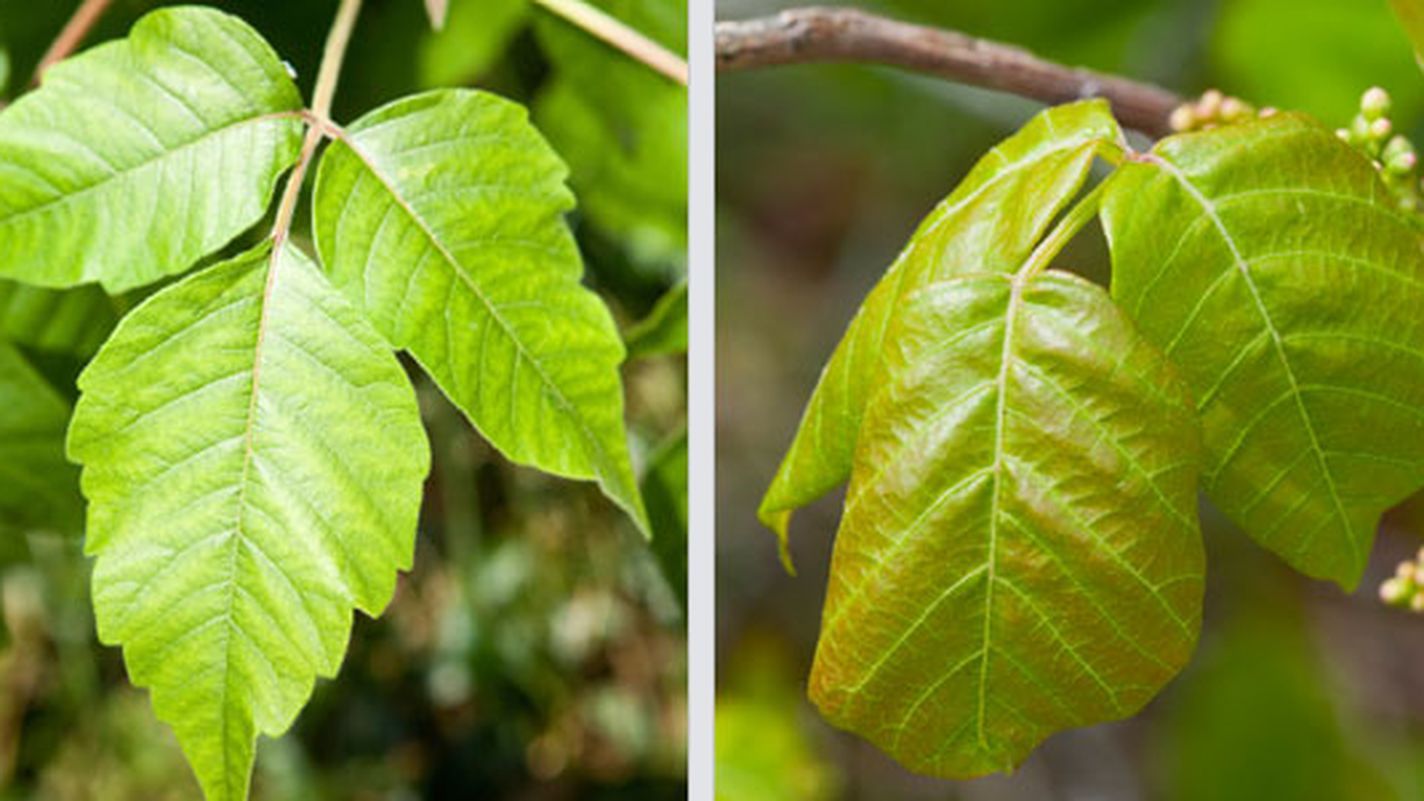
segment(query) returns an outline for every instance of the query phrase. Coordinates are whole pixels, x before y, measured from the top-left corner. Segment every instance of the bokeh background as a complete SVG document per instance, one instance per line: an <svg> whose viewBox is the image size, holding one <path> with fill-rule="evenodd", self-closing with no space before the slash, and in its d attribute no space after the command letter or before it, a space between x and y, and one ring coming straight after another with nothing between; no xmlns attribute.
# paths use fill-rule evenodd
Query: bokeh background
<svg viewBox="0 0 1424 801"><path fill-rule="evenodd" d="M1209 564L1205 631L1190 666L1138 718L1056 735L1013 776L954 783L913 776L867 744L826 726L804 698L841 497L837 494L799 514L792 526L792 548L800 576L788 577L777 560L774 537L754 515L820 371L856 308L919 222L984 152L1039 110L1030 102L873 66L808 65L718 75L718 798L724 801L868 799L1256 801L1260 800L1424 799L1424 618L1381 606L1375 594L1380 581L1424 542L1424 504L1414 501L1387 516L1368 576L1353 596L1295 575L1207 507L1202 510ZM1395 96L1395 124L1416 134L1424 101L1424 79L1384 0L858 0L836 3L1017 44L1057 60L1156 82L1189 96L1214 86L1257 103L1312 112L1336 127L1350 121L1365 87L1381 84ZM1058 263L1105 281L1106 249L1095 227L1067 250ZM798 5L786 0L717 0L719 19L743 19Z"/></svg>
<svg viewBox="0 0 1424 801"><path fill-rule="evenodd" d="M337 679L321 682L290 735L260 742L254 797L260 801L414 801L418 799L685 799L685 363L677 329L686 305L665 304L664 324L636 327L685 276L686 100L682 90L521 0L452 0L446 30L432 34L421 0L366 0L338 91L334 116L342 123L401 95L436 86L476 85L521 100L569 164L581 208L571 219L586 257L590 279L626 330L643 332L624 373L633 448L658 534L651 549L595 488L512 466L485 444L431 383L416 380L434 451L413 572L402 577L395 601L379 621L357 614L350 649ZM189 801L199 793L170 731L154 719L146 695L128 685L118 650L97 645L88 594L89 562L83 557L76 471L44 477L48 507L0 468L0 799L59 801ZM210 3L242 17L269 39L309 92L337 0L232 1ZM0 103L24 90L35 62L78 4L76 0L0 0ZM95 295L82 322L90 335L66 344L10 342L52 391L71 401L75 374L133 298ZM597 0L597 4L679 52L686 52L686 11L682 0ZM115 0L89 42L118 37L158 1ZM9 338L19 293L0 282L0 338ZM0 395L14 390L12 366L0 363ZM268 229L270 220L229 250L243 249ZM294 240L309 248L304 210Z"/></svg>

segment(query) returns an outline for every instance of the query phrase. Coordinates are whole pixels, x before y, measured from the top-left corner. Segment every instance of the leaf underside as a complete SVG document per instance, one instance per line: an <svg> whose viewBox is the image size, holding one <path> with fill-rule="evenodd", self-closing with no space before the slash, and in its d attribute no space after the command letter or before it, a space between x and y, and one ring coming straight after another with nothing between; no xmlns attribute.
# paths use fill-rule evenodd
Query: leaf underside
<svg viewBox="0 0 1424 801"><path fill-rule="evenodd" d="M301 138L301 98L275 53L257 33L236 17L198 6L157 10L137 22L128 38L105 44L53 66L42 85L0 113L0 275L43 286L62 287L97 281L114 293L181 272L230 241L263 217L279 175L295 162Z"/></svg>
<svg viewBox="0 0 1424 801"><path fill-rule="evenodd" d="M1353 588L1363 574L1380 514L1424 484L1424 362L1424 273L1419 239L1369 165L1327 129L1302 116L1280 115L1272 119L1164 140L1150 154L1115 173L1102 210L1114 262L1113 297L1182 370L1198 405L1205 447L1203 488L1214 503L1254 538L1301 572Z"/></svg>
<svg viewBox="0 0 1424 801"><path fill-rule="evenodd" d="M80 378L81 397L68 436L70 457L83 464L82 487L90 502L85 551L97 558L92 580L100 640L122 646L132 682L151 688L156 714L172 725L210 801L245 799L258 733L281 734L309 697L315 677L335 674L347 644L353 607L376 616L392 597L397 570L409 568L429 450L410 383L386 344L304 256L289 246L276 258L264 248L198 273L154 295L126 318Z"/></svg>
<svg viewBox="0 0 1424 801"><path fill-rule="evenodd" d="M1082 187L1096 154L1119 143L1122 135L1104 101L1089 101L1047 109L981 159L961 184L924 222L864 303L822 373L794 439L758 511L763 522L778 532L788 568L787 534L791 513L838 485L850 475L857 435L868 399L879 384L885 335L904 298L919 288L951 276L979 272L1010 272L1017 270L1053 220Z"/></svg>
<svg viewBox="0 0 1424 801"><path fill-rule="evenodd" d="M619 366L625 351L611 316L596 294L580 284L583 263L563 217L574 201L564 183L567 169L530 124L523 107L483 92L443 89L398 101L362 117L322 157L314 203L316 241L334 284L352 299L395 347L407 349L488 440L511 460L570 478L595 480L646 534L649 529L627 447Z"/></svg>
<svg viewBox="0 0 1424 801"><path fill-rule="evenodd" d="M1187 392L1169 365L1099 288L1071 275L1049 272L1021 287L1008 275L982 274L940 282L912 294L901 305L883 367L885 384L866 409L837 543L809 692L830 722L860 733L915 771L958 779L1012 768L1053 731L1131 715L1183 666L1194 645L1200 619L1203 555L1196 515L1197 433Z"/></svg>

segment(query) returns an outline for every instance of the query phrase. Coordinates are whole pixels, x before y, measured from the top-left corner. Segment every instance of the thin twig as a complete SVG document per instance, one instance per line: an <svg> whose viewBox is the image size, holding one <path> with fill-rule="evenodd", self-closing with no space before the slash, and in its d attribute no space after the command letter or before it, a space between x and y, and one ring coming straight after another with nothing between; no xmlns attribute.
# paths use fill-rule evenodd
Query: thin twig
<svg viewBox="0 0 1424 801"><path fill-rule="evenodd" d="M111 3L111 0L85 0L68 21L37 64L31 79L31 86L38 86L46 70L54 64L68 57L79 47Z"/></svg>
<svg viewBox="0 0 1424 801"><path fill-rule="evenodd" d="M957 82L1010 93L1053 104L1094 97L1107 98L1117 118L1128 127L1156 137L1172 133L1168 117L1184 100L1170 91L1154 85L1046 61L1018 47L974 38L958 32L904 23L855 10L811 7L785 11L775 16L716 24L717 69L726 71L811 62L858 62L882 64L934 75Z"/></svg>
<svg viewBox="0 0 1424 801"><path fill-rule="evenodd" d="M360 10L361 0L342 0L328 37L313 93L313 100L308 128L297 162L288 178L276 215L272 234L274 254L279 253L289 234L307 169L321 140L330 127L330 112L345 55Z"/></svg>
<svg viewBox="0 0 1424 801"><path fill-rule="evenodd" d="M537 4L673 80L685 86L688 82L688 66L686 61L668 49L615 18L581 0L534 0Z"/></svg>

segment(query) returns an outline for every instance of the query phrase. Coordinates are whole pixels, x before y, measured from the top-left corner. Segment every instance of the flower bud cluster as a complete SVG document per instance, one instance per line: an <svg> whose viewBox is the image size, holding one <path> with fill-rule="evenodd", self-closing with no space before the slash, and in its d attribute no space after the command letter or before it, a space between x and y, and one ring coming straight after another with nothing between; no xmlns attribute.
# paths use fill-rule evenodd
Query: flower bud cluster
<svg viewBox="0 0 1424 801"><path fill-rule="evenodd" d="M1391 118L1391 99L1386 91L1377 86L1366 91L1361 98L1360 110L1349 126L1336 131L1339 137L1373 161L1385 183L1397 199L1401 208L1413 212L1424 211L1424 194L1421 190L1419 157L1413 144L1408 138L1395 132Z"/></svg>
<svg viewBox="0 0 1424 801"><path fill-rule="evenodd" d="M1382 583L1379 589L1379 594L1382 601L1387 604L1408 609L1417 613L1424 613L1424 548L1421 548L1414 561L1401 561L1397 567L1395 575Z"/></svg>
<svg viewBox="0 0 1424 801"><path fill-rule="evenodd" d="M1254 119L1268 117L1276 113L1274 108L1257 109L1240 98L1226 95L1214 88L1206 92L1197 100L1183 104L1174 110L1169 119L1169 123L1173 131L1178 133L1207 130L1227 125L1241 123Z"/></svg>

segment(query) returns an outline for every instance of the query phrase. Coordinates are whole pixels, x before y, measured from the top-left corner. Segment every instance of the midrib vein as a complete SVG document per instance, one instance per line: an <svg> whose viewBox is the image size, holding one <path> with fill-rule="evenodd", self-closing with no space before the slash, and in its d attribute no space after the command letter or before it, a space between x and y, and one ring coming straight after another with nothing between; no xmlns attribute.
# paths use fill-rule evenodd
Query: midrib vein
<svg viewBox="0 0 1424 801"><path fill-rule="evenodd" d="M223 782L227 782L230 770L228 742L229 738L229 717L227 713L227 698L232 679L233 647L236 624L233 616L237 586L237 559L239 550L246 535L245 528L246 495L249 484L251 466L255 457L254 438L260 391L261 373L271 300L274 291L282 249L287 245L280 241L269 253L254 344L250 394L244 432L243 461L239 478L235 527L228 555L223 657L224 661L223 681L219 701L223 746L221 750L223 767Z"/></svg>
<svg viewBox="0 0 1424 801"><path fill-rule="evenodd" d="M1282 337L1275 325L1258 287L1250 273L1247 262L1233 237L1218 214L1216 207L1174 164L1155 154L1146 154L1145 160L1170 174L1202 209L1229 249L1235 266L1250 294L1254 305L1272 341L1274 350L1288 381L1290 391L1310 442L1311 449L1328 490L1334 511L1344 529L1355 564L1359 564L1361 556L1358 542L1340 498L1330 469L1310 415L1304 404L1299 383L1285 349Z"/></svg>
<svg viewBox="0 0 1424 801"><path fill-rule="evenodd" d="M465 284L485 308L504 334L514 345L521 359L530 363L542 383L552 395L565 415L575 421L589 446L596 452L599 478L611 481L605 470L611 470L616 461L610 459L602 444L589 427L583 415L577 413L572 404L544 369L542 364L528 351L521 338L516 335L514 329L502 316L497 306L483 291L417 212L378 168L374 160L358 147L353 137L345 132L337 135L375 178L450 267L452 272Z"/></svg>
<svg viewBox="0 0 1424 801"><path fill-rule="evenodd" d="M1005 317L1000 369L995 382L997 390L994 454L986 580L976 712L976 733L981 748L990 748L986 729L988 665L991 648L993 608L997 561L997 541L1003 481L1005 441L1004 431L1007 418L1007 390L1010 367L1013 357L1015 319L1021 303L1022 283L1016 275L1013 280Z"/></svg>

